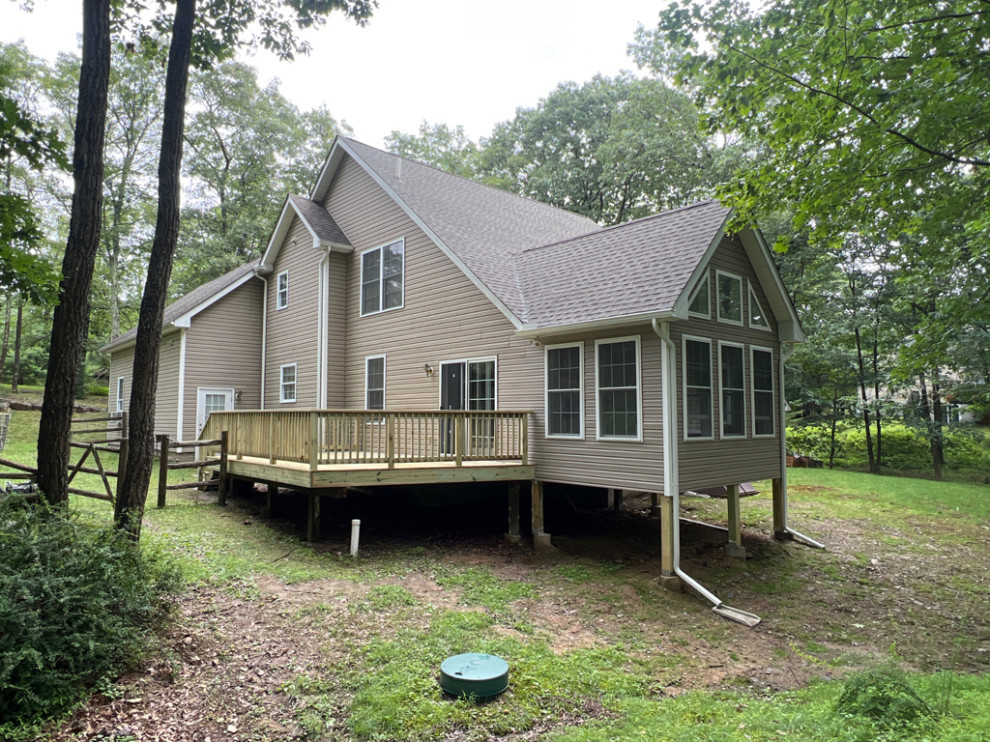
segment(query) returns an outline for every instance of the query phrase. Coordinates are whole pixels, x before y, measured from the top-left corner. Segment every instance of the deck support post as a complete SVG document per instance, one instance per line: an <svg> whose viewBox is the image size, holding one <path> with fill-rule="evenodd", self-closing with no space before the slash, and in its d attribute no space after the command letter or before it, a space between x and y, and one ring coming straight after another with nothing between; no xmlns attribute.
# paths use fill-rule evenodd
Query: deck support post
<svg viewBox="0 0 990 742"><path fill-rule="evenodd" d="M728 516L728 542L726 548L726 552L730 557L742 559L746 559L746 551L742 544L740 501L739 488L738 484L726 485Z"/></svg>
<svg viewBox="0 0 990 742"><path fill-rule="evenodd" d="M521 542L520 521L520 488L518 482L511 482L508 487L508 531L505 536L507 541L517 544Z"/></svg>
<svg viewBox="0 0 990 742"><path fill-rule="evenodd" d="M543 550L552 548L551 539L550 535L544 531L544 502L543 481L533 480L531 486L532 512L532 530L535 550Z"/></svg>
<svg viewBox="0 0 990 742"><path fill-rule="evenodd" d="M270 518L274 511L274 495L277 490L276 486L269 482L266 486L266 503L261 512L261 517Z"/></svg>
<svg viewBox="0 0 990 742"><path fill-rule="evenodd" d="M321 494L311 491L308 494L307 542L317 542L320 538L320 506Z"/></svg>
<svg viewBox="0 0 990 742"><path fill-rule="evenodd" d="M792 540L793 537L787 529L786 514L786 482L781 478L773 478L772 484L773 531L775 539L779 541L788 540Z"/></svg>
<svg viewBox="0 0 990 742"><path fill-rule="evenodd" d="M658 493L654 492L649 494L651 498L650 515L650 519L659 520L662 514L659 502L660 496Z"/></svg>
<svg viewBox="0 0 990 742"><path fill-rule="evenodd" d="M611 510L618 511L622 509L623 495L623 489L618 489L608 488L607 493L607 507Z"/></svg>
<svg viewBox="0 0 990 742"><path fill-rule="evenodd" d="M675 535L675 529L680 527L678 515L674 512L674 498L669 496L660 496L661 561L661 584L664 588L676 592L682 592L682 583L675 571L674 545Z"/></svg>
<svg viewBox="0 0 990 742"><path fill-rule="evenodd" d="M219 471L218 498L218 504L225 507L227 503L227 498L230 488L230 480L228 473L227 459L229 447L229 434L227 430L223 430L220 437L221 443L220 448Z"/></svg>
<svg viewBox="0 0 990 742"><path fill-rule="evenodd" d="M157 508L166 508L168 473L169 445L170 439L168 435L160 435L159 464L159 475L157 499Z"/></svg>

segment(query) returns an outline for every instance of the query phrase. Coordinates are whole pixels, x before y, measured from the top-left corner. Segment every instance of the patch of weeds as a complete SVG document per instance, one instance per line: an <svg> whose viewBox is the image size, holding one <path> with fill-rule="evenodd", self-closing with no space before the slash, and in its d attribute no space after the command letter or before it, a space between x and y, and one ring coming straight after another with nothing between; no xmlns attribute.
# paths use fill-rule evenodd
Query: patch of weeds
<svg viewBox="0 0 990 742"><path fill-rule="evenodd" d="M417 605L418 601L409 590L398 585L379 585L372 588L367 598L359 606L359 610L372 611L387 611L395 608L412 606Z"/></svg>
<svg viewBox="0 0 990 742"><path fill-rule="evenodd" d="M836 703L836 711L842 715L864 717L883 728L917 729L936 715L934 710L917 692L912 686L904 672L892 667L885 667L853 674L843 681L843 690Z"/></svg>
<svg viewBox="0 0 990 742"><path fill-rule="evenodd" d="M590 581L591 576L587 568L581 565L562 565L555 568L555 572L562 577L571 581L579 583L584 583Z"/></svg>
<svg viewBox="0 0 990 742"><path fill-rule="evenodd" d="M531 584L518 581L502 580L489 571L472 567L459 572L437 573L436 582L443 588L455 588L460 590L463 598L466 602L481 605L494 612L502 612L507 608L508 604L516 600L536 596L536 590Z"/></svg>
<svg viewBox="0 0 990 742"><path fill-rule="evenodd" d="M336 699L341 698L341 690L338 685L330 680L306 675L301 675L282 686L281 690L294 700L297 720L309 738L320 739L333 730L343 728L342 713Z"/></svg>

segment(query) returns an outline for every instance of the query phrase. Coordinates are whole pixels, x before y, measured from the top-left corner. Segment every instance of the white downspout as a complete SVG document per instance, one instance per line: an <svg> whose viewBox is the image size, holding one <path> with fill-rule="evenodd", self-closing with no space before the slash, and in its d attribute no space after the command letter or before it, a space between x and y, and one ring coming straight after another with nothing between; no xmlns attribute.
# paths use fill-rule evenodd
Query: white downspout
<svg viewBox="0 0 990 742"><path fill-rule="evenodd" d="M762 620L754 614L727 606L714 594L681 569L680 562L680 521L679 498L678 444L676 405L676 348L669 334L669 322L660 322L655 318L651 321L653 330L662 341L662 397L664 468L664 497L671 497L674 523L672 529L673 571L687 585L713 604L713 611L724 617L749 626L756 626Z"/></svg>
<svg viewBox="0 0 990 742"><path fill-rule="evenodd" d="M329 266L330 250L327 249L320 261L318 267L318 325L317 330L318 338L317 361L317 407L324 410L327 406L328 344L328 315L329 293Z"/></svg>
<svg viewBox="0 0 990 742"><path fill-rule="evenodd" d="M825 549L824 544L791 529L788 524L788 491L786 459L787 455L785 386L784 380L785 372L785 363L794 350L793 344L785 350L782 343L779 358L780 404L781 475L782 521L783 532L803 543L814 548Z"/></svg>
<svg viewBox="0 0 990 742"><path fill-rule="evenodd" d="M261 365L260 390L260 409L265 409L266 365L267 367L267 322L268 282L266 278L256 271L255 275L264 283L263 294L262 319Z"/></svg>

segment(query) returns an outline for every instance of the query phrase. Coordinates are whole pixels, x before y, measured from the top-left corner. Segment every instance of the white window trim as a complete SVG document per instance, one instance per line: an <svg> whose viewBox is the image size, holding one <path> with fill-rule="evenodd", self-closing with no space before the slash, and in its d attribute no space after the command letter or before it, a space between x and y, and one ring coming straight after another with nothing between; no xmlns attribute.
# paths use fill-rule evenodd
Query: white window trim
<svg viewBox="0 0 990 742"><path fill-rule="evenodd" d="M277 274L276 287L276 311L284 309L288 307L289 291L289 271L287 270ZM285 279L285 283L284 294L281 284L283 276Z"/></svg>
<svg viewBox="0 0 990 742"><path fill-rule="evenodd" d="M385 354L379 354L365 357L365 384L364 401L365 409L372 409L368 406L369 380L369 362L372 360L381 359L383 367L382 374L382 410L387 409L387 360Z"/></svg>
<svg viewBox="0 0 990 742"><path fill-rule="evenodd" d="M359 311L361 317L376 315L404 308L406 275L405 260L405 237L400 238L389 241L361 253L358 266L360 287L359 294ZM402 294L400 304L395 307L384 308L384 283L383 279L384 263L383 256L379 262L379 309L365 313L363 297L364 292L363 269L364 256L376 251L383 253L384 248L400 242L402 246Z"/></svg>
<svg viewBox="0 0 990 742"><path fill-rule="evenodd" d="M496 411L500 408L498 403L499 395L499 368L498 355L490 356L443 360L438 363L439 372L442 379L442 367L445 365L462 363L465 364L465 372L463 392L463 397L465 405L469 404L469 370L468 366L473 363L494 362L494 409L491 411ZM438 388L438 409L442 409L442 389L442 382L437 384Z"/></svg>
<svg viewBox="0 0 990 742"><path fill-rule="evenodd" d="M725 271L720 270L716 270L715 295L717 318L719 322L736 326L744 326L745 312L745 308L744 299L746 284L742 276ZM740 317L739 321L728 318L722 316L721 309L719 279L724 276L734 279L739 282L740 290L740 298L739 305Z"/></svg>
<svg viewBox="0 0 990 742"><path fill-rule="evenodd" d="M689 335L682 335L681 367L682 385L682 425L683 431L682 440L686 442L709 441L715 440L715 432L717 428L714 399L715 389L715 381L714 377L718 370L712 362L712 350L713 342L712 338ZM710 375L709 386L712 434L708 436L687 436L688 405L687 393L688 389L687 380L687 362L686 345L687 341L704 343L708 346Z"/></svg>
<svg viewBox="0 0 990 742"><path fill-rule="evenodd" d="M710 274L706 269L704 278L697 283L694 289L689 296L687 304L688 308L688 317L697 318L711 319L711 297ZM709 290L709 298L706 312L702 313L691 311L690 307L701 290L706 285Z"/></svg>
<svg viewBox="0 0 990 742"><path fill-rule="evenodd" d="M298 398L298 364L292 363L290 364L284 364L280 366L279 383L279 399L280 403L295 403ZM285 397L284 370L291 367L294 371L294 379L293 383L294 395L290 400Z"/></svg>
<svg viewBox="0 0 990 742"><path fill-rule="evenodd" d="M767 315L754 290L751 282L748 287L749 306L748 323L750 328L765 332L773 332ZM757 324L753 322L753 318L754 314L752 310L754 303L759 309L759 313L764 319L765 325Z"/></svg>
<svg viewBox="0 0 990 742"><path fill-rule="evenodd" d="M752 419L750 428L753 438L776 438L779 422L777 418L776 391L777 387L773 349L768 347L756 346L750 346L750 372L749 376L750 384L750 402ZM770 434L756 434L756 410L755 399L757 391L755 384L755 365L753 361L753 354L758 351L769 353L771 362L771 409L773 413L773 420L774 432ZM759 390L765 393L766 390Z"/></svg>
<svg viewBox="0 0 990 742"><path fill-rule="evenodd" d="M123 398L125 379L124 375L117 378L116 389L116 397L115 404L116 412L119 413L123 411Z"/></svg>
<svg viewBox="0 0 990 742"><path fill-rule="evenodd" d="M544 396L545 438L552 439L575 440L585 440L585 373L584 342L545 345ZM577 347L579 351L579 434L551 434L549 430L550 426L548 377L549 371L549 351L557 349Z"/></svg>
<svg viewBox="0 0 990 742"><path fill-rule="evenodd" d="M718 345L718 363L717 370L719 382L719 422L720 439L741 440L749 438L749 429L744 419L743 434L725 434L725 417L723 407L724 393L725 387L723 382L722 363L722 348L727 347L736 347L742 350L741 358L743 362L742 379L743 404L744 406L743 415L746 416L745 406L747 397L746 389L747 371L745 367L746 363L746 352L745 345L741 343L719 340Z"/></svg>
<svg viewBox="0 0 990 742"><path fill-rule="evenodd" d="M643 442L642 393L642 364L640 335L622 337L595 339L595 390L596 440L609 441L636 442ZM637 413L637 436L605 436L601 432L600 389L599 382L600 378L599 365L599 346L619 343L634 341L636 348L636 360L637 364L636 383Z"/></svg>

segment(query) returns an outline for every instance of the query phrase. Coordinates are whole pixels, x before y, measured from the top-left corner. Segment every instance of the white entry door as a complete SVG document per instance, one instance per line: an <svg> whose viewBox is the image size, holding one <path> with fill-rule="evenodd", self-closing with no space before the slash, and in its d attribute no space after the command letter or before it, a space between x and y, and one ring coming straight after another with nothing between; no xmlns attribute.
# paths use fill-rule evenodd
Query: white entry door
<svg viewBox="0 0 990 742"><path fill-rule="evenodd" d="M210 413L216 411L232 410L234 406L234 388L197 387L197 418L196 437L198 438Z"/></svg>

